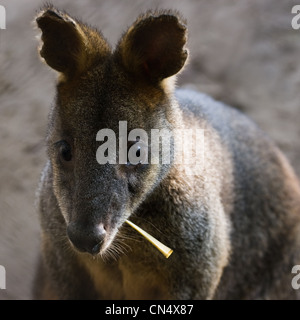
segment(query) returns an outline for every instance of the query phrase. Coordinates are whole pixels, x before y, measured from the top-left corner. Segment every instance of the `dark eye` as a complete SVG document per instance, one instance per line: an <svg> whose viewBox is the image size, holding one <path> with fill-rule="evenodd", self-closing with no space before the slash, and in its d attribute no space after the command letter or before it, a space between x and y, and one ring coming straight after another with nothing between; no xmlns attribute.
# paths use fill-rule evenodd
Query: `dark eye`
<svg viewBox="0 0 300 320"><path fill-rule="evenodd" d="M128 159L127 166L132 166L144 164L148 162L148 147L146 144L139 140L136 140L138 141L128 143Z"/></svg>
<svg viewBox="0 0 300 320"><path fill-rule="evenodd" d="M135 156L139 158L141 157L141 147L139 146L137 146L137 148L135 152ZM128 158L127 166L131 166L136 165L141 163L141 161L139 161L139 163L132 164L129 160Z"/></svg>
<svg viewBox="0 0 300 320"><path fill-rule="evenodd" d="M141 148L139 145L138 148L136 152L136 156L139 157L141 156Z"/></svg>
<svg viewBox="0 0 300 320"><path fill-rule="evenodd" d="M62 161L67 162L71 161L72 159L72 150L70 145L65 141L60 141L59 143L58 141L59 147L59 155Z"/></svg>

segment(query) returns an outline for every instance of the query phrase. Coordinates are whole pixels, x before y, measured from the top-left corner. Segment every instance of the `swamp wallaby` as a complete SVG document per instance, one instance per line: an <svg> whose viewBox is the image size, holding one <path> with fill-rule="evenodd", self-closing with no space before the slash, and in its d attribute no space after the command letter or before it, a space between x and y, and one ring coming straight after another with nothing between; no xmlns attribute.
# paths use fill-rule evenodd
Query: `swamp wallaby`
<svg viewBox="0 0 300 320"><path fill-rule="evenodd" d="M284 156L263 132L243 114L203 94L187 90L174 90L174 77L184 66L188 55L186 23L176 11L149 12L139 17L123 35L113 51L99 31L50 6L39 14L36 21L42 32L40 55L50 67L59 72L55 102L50 113L47 140L48 161L43 171L39 191L39 208L42 231L42 252L35 283L35 298L47 299L294 299L299 295L291 286L293 265L300 264L300 189L298 180ZM202 146L203 156L200 165L177 163L175 151L180 143L187 144L195 137L177 134L180 130L193 129L203 133ZM164 151L159 147L159 162L151 162L150 151L156 147L139 134L135 134L135 129L141 129L150 136L154 129L161 134L160 142L169 134L169 161L161 161ZM173 254L167 259L126 223L127 218L174 250ZM100 164L101 146L106 143L107 149L101 156L111 160ZM142 162L142 143L150 146ZM126 136L119 136L120 124L125 124ZM128 161L130 148L138 161ZM113 132L115 140L108 141L108 135Z"/></svg>

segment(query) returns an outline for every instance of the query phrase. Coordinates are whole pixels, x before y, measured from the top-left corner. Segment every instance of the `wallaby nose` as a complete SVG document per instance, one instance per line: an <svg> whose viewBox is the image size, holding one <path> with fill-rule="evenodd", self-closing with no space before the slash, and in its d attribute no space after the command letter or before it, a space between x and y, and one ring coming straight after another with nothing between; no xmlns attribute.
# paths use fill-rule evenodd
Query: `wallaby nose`
<svg viewBox="0 0 300 320"><path fill-rule="evenodd" d="M70 240L73 244L78 250L83 252L87 252L93 255L99 253L101 246L106 234L105 228L104 228L103 224L99 224L90 228L81 226L80 224L75 222L71 222L67 228L67 234Z"/></svg>

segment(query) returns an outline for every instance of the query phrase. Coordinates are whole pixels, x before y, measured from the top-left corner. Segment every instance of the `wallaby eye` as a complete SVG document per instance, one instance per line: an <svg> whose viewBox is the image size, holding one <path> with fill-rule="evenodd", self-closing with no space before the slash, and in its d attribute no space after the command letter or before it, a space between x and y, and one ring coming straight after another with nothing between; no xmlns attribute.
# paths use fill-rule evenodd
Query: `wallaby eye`
<svg viewBox="0 0 300 320"><path fill-rule="evenodd" d="M141 154L141 147L139 146L137 146L137 148L135 152L135 156L138 158L140 158ZM126 165L129 166L133 166L141 163L141 161L138 162L140 163L134 163L130 162L129 158L128 161Z"/></svg>
<svg viewBox="0 0 300 320"><path fill-rule="evenodd" d="M72 149L70 145L70 144L63 140L56 143L59 145L59 149L58 150L60 159L64 162L68 162L72 160Z"/></svg>
<svg viewBox="0 0 300 320"><path fill-rule="evenodd" d="M148 146L140 141L141 140L137 140L137 141L129 143L128 146L128 159L127 166L138 165L147 163L148 157Z"/></svg>
<svg viewBox="0 0 300 320"><path fill-rule="evenodd" d="M140 159L141 153L141 148L139 145L138 148L136 152L136 157L139 157Z"/></svg>

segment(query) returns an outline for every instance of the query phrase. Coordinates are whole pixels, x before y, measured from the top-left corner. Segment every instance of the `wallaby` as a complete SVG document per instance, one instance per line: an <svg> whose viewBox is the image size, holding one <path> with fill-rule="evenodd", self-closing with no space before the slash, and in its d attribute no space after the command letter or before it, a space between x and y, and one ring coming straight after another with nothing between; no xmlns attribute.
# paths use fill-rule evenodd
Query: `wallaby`
<svg viewBox="0 0 300 320"><path fill-rule="evenodd" d="M186 23L179 13L171 10L150 11L140 16L123 35L113 51L99 31L48 5L35 19L42 32L40 55L50 67L59 72L55 102L50 113L46 142L49 159L43 171L39 189L39 209L42 231L42 251L34 287L35 297L39 299L297 299L300 293L291 286L293 265L300 264L300 189L297 177L286 159L271 140L250 120L240 112L212 99L204 94L185 89L175 90L174 76L183 68L188 56ZM139 127L149 134L152 129L171 132L170 163L130 162L121 163L118 148L122 141L118 135L120 121L127 121L127 133ZM181 138L175 134L175 129L201 129L204 133L204 155L200 166L175 163L174 151ZM95 155L101 143L96 139L98 131L106 128L116 133L116 163L99 164ZM126 223L125 219L129 219L174 250L173 254L167 259ZM141 136L127 146L130 147L140 142ZM188 166L190 173L183 169Z"/></svg>

